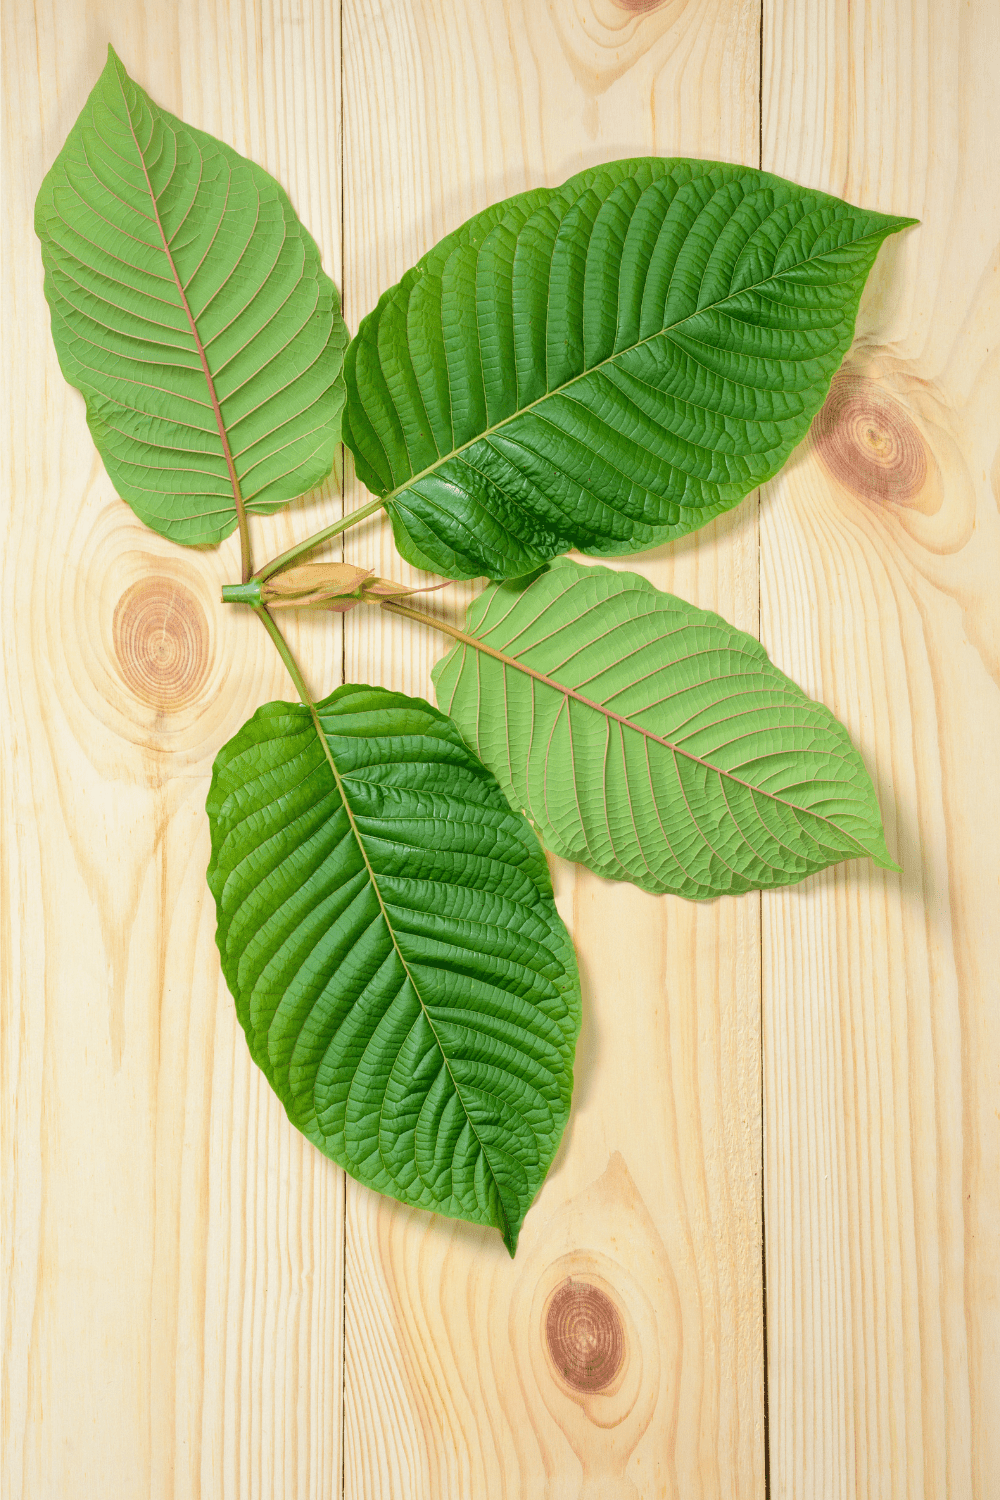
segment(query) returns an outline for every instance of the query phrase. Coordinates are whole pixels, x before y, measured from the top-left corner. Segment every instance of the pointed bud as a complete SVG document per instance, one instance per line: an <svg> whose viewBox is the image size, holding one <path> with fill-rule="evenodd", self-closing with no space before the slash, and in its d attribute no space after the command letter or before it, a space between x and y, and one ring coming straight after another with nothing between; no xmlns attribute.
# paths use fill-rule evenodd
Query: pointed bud
<svg viewBox="0 0 1000 1500"><path fill-rule="evenodd" d="M344 613L360 602L362 584L371 577L371 570L344 563L307 563L292 567L264 581L261 588L261 602L272 608L320 608Z"/></svg>
<svg viewBox="0 0 1000 1500"><path fill-rule="evenodd" d="M446 581L439 584L420 587L413 587L391 580L374 577L364 583L363 592L363 598L388 599L400 598L420 593L436 591L448 586Z"/></svg>
<svg viewBox="0 0 1000 1500"><path fill-rule="evenodd" d="M374 576L370 570L343 563L301 563L275 575L260 584L259 601L271 608L308 608L345 613L365 599L374 602L402 597L430 590L411 587L395 581ZM439 588L447 585L442 584L430 588Z"/></svg>

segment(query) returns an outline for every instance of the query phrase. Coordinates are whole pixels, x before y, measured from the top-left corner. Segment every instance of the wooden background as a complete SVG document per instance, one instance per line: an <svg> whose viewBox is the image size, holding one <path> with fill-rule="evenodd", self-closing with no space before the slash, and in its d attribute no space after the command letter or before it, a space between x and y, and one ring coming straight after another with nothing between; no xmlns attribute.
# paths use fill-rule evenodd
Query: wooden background
<svg viewBox="0 0 1000 1500"><path fill-rule="evenodd" d="M4 0L4 145L3 756L4 1493L19 1500L341 1500L616 1500L620 1497L983 1497L1000 1495L1000 805L1000 273L1000 7L992 0ZM852 862L783 893L685 905L556 865L556 892L580 951L585 1011L571 1126L511 1263L496 1235L398 1207L358 1187L295 1134L248 1055L217 965L204 802L213 754L260 702L291 692L264 633L217 597L238 570L238 546L184 552L145 530L114 495L50 343L30 211L40 182L102 67L108 40L157 101L261 162L285 184L342 289L350 327L435 239L496 198L626 154L688 154L754 163L869 206L923 220L881 252L827 416L777 479L715 526L625 564L760 635L777 664L845 720L874 774L900 878ZM373 615L292 630L315 690L365 678L425 695L440 640ZM621 1373L603 1390L581 1393L557 1375L544 1340L544 1299L570 1276L581 1331L596 1288L611 1299L626 1345ZM261 560L341 513L339 483L251 526ZM371 522L348 534L347 557L396 573L388 526ZM363 502L348 465L346 505Z"/></svg>

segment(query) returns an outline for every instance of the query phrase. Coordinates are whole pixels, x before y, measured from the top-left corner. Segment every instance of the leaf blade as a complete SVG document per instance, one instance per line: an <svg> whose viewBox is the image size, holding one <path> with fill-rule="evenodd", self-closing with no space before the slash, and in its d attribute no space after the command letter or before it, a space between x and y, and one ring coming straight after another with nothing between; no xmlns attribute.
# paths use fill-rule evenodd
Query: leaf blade
<svg viewBox="0 0 1000 1500"><path fill-rule="evenodd" d="M249 511L268 514L326 477L334 463L343 398L342 362L347 339L335 287L322 272L318 249L273 178L227 146L162 110L131 80L111 48L106 66L39 192L35 213L55 344L64 376L85 395L89 428L117 490L148 526L184 544L220 541L237 525L237 495Z"/></svg>
<svg viewBox="0 0 1000 1500"><path fill-rule="evenodd" d="M728 508L777 470L807 429L850 342L860 293L883 238L915 221L866 212L759 171L717 163L645 158L589 169L555 190L538 189L485 210L432 249L363 321L347 355L344 436L366 485L385 499L399 549L410 562L455 577L520 577L571 546L597 554L625 553L682 535ZM431 348L448 378L433 380Z"/></svg>
<svg viewBox="0 0 1000 1500"><path fill-rule="evenodd" d="M223 966L251 1050L297 1127L359 1180L408 1203L499 1227L511 1254L525 1213L552 1159L568 1113L580 988L570 939L554 908L545 859L533 835L443 716L422 701L349 684L316 706L323 742L306 707L273 703L260 710L218 756L208 803L213 842L208 881L218 907L218 940Z"/></svg>
<svg viewBox="0 0 1000 1500"><path fill-rule="evenodd" d="M866 856L892 870L871 781L843 726L773 666L760 643L718 617L655 589L643 577L559 559L525 588L490 585L468 609L468 633L431 672L439 701L498 780L513 805L524 809L547 847L610 878L629 880L647 890L699 899L792 883L840 859Z"/></svg>

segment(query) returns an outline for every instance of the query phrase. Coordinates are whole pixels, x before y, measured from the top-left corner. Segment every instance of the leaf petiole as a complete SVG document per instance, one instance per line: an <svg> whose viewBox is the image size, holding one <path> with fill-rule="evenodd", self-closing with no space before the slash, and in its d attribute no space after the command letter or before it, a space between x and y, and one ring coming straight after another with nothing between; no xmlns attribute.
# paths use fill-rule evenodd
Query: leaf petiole
<svg viewBox="0 0 1000 1500"><path fill-rule="evenodd" d="M265 606L256 603L253 607L269 635L291 678L303 705L309 707L315 719L314 702L307 689L300 669L285 639Z"/></svg>
<svg viewBox="0 0 1000 1500"><path fill-rule="evenodd" d="M366 505L349 513L336 522L298 543L257 570L254 577L261 582L284 570L326 541L375 514L384 506L384 498L376 498Z"/></svg>
<svg viewBox="0 0 1000 1500"><path fill-rule="evenodd" d="M420 624L427 625L465 644L471 644L477 649L485 649L489 654L500 655L488 647L484 647L479 639L442 620L394 600L382 600L379 606L391 613L404 615Z"/></svg>

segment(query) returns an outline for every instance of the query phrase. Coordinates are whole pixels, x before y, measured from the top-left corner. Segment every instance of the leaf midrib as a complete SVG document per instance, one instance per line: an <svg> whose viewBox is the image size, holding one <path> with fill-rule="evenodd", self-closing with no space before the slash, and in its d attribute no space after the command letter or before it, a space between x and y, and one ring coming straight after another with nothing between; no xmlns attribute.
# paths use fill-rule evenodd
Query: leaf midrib
<svg viewBox="0 0 1000 1500"><path fill-rule="evenodd" d="M143 151L139 144L121 78L116 69L116 76L129 129L148 190L157 228L183 311L186 316L205 379L231 484L237 517L242 513L243 498L229 442L228 435L207 357L206 351L173 258L169 240L165 234Z"/></svg>
<svg viewBox="0 0 1000 1500"><path fill-rule="evenodd" d="M381 892L375 871L368 856L364 841L315 704L310 700L307 704L313 723L332 773L343 806L378 902L390 939L431 1031L452 1085L485 1160L497 1191L497 1202L503 1223L499 1227L506 1244L510 1244L511 1228L497 1178L486 1147L474 1123L440 1037L396 936L395 929Z"/></svg>
<svg viewBox="0 0 1000 1500"><path fill-rule="evenodd" d="M437 458L434 462L383 495L383 504L387 505L424 478L434 473L442 466L478 443L488 439L544 402L564 392L580 381L658 338L666 337L695 317L722 307L734 298L748 291L756 291L782 278L786 272L780 272L748 284L737 292L731 291L717 301L698 308L681 318L623 349L618 350L522 407L496 423L485 427L471 439ZM851 247L860 246L873 239L883 240L890 230L871 233L851 242ZM825 258L825 251L823 255L809 256L795 265L794 270Z"/></svg>
<svg viewBox="0 0 1000 1500"><path fill-rule="evenodd" d="M712 773L744 788L754 795L762 795L793 812L817 819L836 831L839 836L848 839L865 858L870 853L860 842L828 817L757 786L724 768L720 767L607 707L497 648L487 645L483 640L440 620L427 617L394 602L383 603L381 607L390 611L404 613L423 623L428 623L450 635L460 642L521 672L568 699L573 700L670 751L675 756L683 756Z"/></svg>

